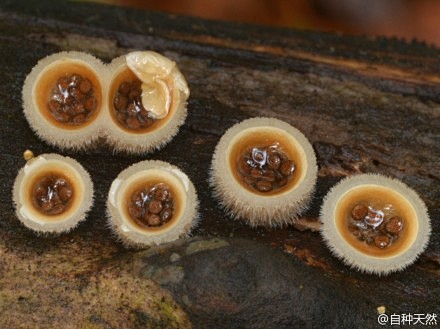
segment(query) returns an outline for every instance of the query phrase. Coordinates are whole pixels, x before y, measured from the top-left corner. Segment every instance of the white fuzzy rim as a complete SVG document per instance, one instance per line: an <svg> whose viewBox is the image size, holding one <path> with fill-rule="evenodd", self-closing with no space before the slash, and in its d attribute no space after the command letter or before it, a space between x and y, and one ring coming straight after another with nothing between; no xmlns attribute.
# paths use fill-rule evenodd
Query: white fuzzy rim
<svg viewBox="0 0 440 329"><path fill-rule="evenodd" d="M186 81L176 65L171 72L171 76L174 86L172 93L173 97L172 101L173 113L164 118L164 123L156 129L143 133L135 132L131 132L123 128L114 121L110 113L111 105L106 113L105 126L108 141L116 151L138 154L147 153L160 149L172 140L179 130L180 126L184 123L187 115L187 99L189 95L187 87ZM126 56L122 56L113 60L109 65L109 69L111 76L109 81L113 81L118 74L127 68L126 60ZM180 86L186 86L186 89L182 90ZM112 101L108 100L109 104Z"/></svg>
<svg viewBox="0 0 440 329"><path fill-rule="evenodd" d="M329 192L325 198L321 210L320 218L322 223L321 233L327 245L334 255L342 259L344 263L358 270L369 273L382 274L386 274L403 269L414 262L427 246L431 230L430 221L425 204L416 192L400 181L377 174L363 174L346 178L334 186ZM404 202L409 204L416 215L413 224L419 228L415 230L416 234L411 239L411 244L388 257L379 257L366 254L355 248L343 238L336 224L336 213L341 197L348 195L357 188L371 185L373 187L381 187L389 189L398 195Z"/></svg>
<svg viewBox="0 0 440 329"><path fill-rule="evenodd" d="M26 78L24 84L22 91L23 105L25 116L31 127L40 138L51 144L64 148L81 149L90 146L99 136L98 132L101 119L101 115L107 107L105 94L107 94L104 84L102 83L103 79L106 75L104 65L100 60L89 54L75 51L69 51L52 54L40 60L33 68ZM68 64L74 62L84 66L95 74L100 84L102 98L101 107L97 116L93 121L88 123L82 127L78 127L74 129L65 129L55 125L51 122L43 115L38 107L35 97L37 97L36 89L40 80L48 69L56 66Z"/></svg>
<svg viewBox="0 0 440 329"><path fill-rule="evenodd" d="M74 228L78 223L86 218L86 214L90 209L93 203L93 184L88 173L76 160L56 154L43 154L28 161L26 165L20 170L16 178L13 188L13 199L18 219L27 227L37 232L46 233L59 233L68 231ZM30 180L36 175L49 171L54 168L58 169L75 181L75 198L77 198L72 208L61 214L56 216L46 216L34 209L25 196L27 189L30 188Z"/></svg>
<svg viewBox="0 0 440 329"><path fill-rule="evenodd" d="M245 219L250 226L262 226L275 227L294 223L302 212L306 210L314 190L317 177L317 167L315 154L309 141L300 131L287 123L277 119L260 117L245 120L231 127L222 137L217 145L212 159L209 182L214 191L215 196L231 217ZM285 136L283 143L291 143L301 155L301 163L296 165L305 168L301 178L294 186L280 193L269 196L253 193L241 185L236 179L229 165L230 155L234 140L238 136L254 129L261 130L263 134L266 129L271 129Z"/></svg>
<svg viewBox="0 0 440 329"><path fill-rule="evenodd" d="M166 162L151 160L147 160L135 164L122 171L112 183L108 196L107 205L107 212L108 222L113 231L115 232L126 246L133 247L140 247L160 244L173 241L181 237L188 235L198 222L198 199L194 186L188 177L178 168ZM124 203L122 196L135 182L150 177L163 177L180 193L185 193L182 196L183 204L180 212L177 218L173 218L171 225L167 225L163 228L156 230L143 229L135 225L124 213L121 208Z"/></svg>

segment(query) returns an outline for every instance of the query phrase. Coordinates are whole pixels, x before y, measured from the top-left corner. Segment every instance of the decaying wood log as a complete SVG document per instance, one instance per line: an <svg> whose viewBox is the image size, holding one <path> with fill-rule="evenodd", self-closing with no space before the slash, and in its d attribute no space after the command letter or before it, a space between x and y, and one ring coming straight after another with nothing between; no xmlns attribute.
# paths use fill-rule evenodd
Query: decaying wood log
<svg viewBox="0 0 440 329"><path fill-rule="evenodd" d="M312 328L324 323L329 328L358 327L373 328L377 325L377 307L385 305L387 314L420 313L440 314L440 162L440 51L420 43L407 44L398 40L364 38L212 22L91 4L44 1L3 1L0 5L0 64L2 75L0 87L1 134L0 255L0 327L49 327L94 328L187 327L204 328L290 328L295 325ZM190 86L189 116L176 138L162 150L145 156L115 154L103 144L82 152L65 151L49 146L37 138L28 125L22 112L21 89L25 77L40 58L62 50L88 51L106 61L134 49L152 49L167 55L178 63ZM272 116L286 121L299 128L313 144L319 162L319 175L316 194L312 206L295 228L273 229L252 229L240 222L228 219L212 197L207 181L212 153L221 135L235 123L253 116ZM383 277L359 273L345 266L330 254L317 231L319 208L328 189L343 177L362 172L375 172L398 178L416 190L428 206L433 228L429 246L416 263L402 272ZM201 223L193 233L198 238L144 251L129 250L123 247L105 224L105 202L110 183L124 167L144 159L159 159L175 164L190 176L199 192ZM22 226L16 218L11 200L11 188L17 172L24 164L21 153L28 148L36 154L55 152L76 158L90 172L96 188L95 204L86 221L70 233L58 236L38 236ZM205 247L194 253L188 251L198 243Z"/></svg>

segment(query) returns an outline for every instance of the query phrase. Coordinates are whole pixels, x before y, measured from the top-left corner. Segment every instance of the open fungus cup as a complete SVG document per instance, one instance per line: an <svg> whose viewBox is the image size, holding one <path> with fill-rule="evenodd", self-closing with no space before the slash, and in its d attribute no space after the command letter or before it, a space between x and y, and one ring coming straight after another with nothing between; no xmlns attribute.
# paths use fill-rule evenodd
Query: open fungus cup
<svg viewBox="0 0 440 329"><path fill-rule="evenodd" d="M122 171L113 182L109 192L107 204L107 213L110 226L126 246L139 247L159 244L172 241L189 234L192 228L197 224L198 214L198 201L196 192L192 183L186 175L176 167L161 161L147 160L135 164Z"/></svg>
<svg viewBox="0 0 440 329"><path fill-rule="evenodd" d="M106 73L103 63L92 55L75 51L57 53L46 57L39 61L26 78L22 92L24 112L27 120L38 136L52 145L57 145L63 148L72 148L77 149L86 147L98 138L97 132L99 127L101 114L106 107L104 96L106 92L103 77Z"/></svg>
<svg viewBox="0 0 440 329"><path fill-rule="evenodd" d="M415 261L418 256L428 244L430 232L430 222L425 204L416 192L398 180L375 174L363 174L344 179L330 190L325 199L321 209L322 235L326 243L334 254L352 267L365 272L380 274L385 274L403 269Z"/></svg>
<svg viewBox="0 0 440 329"><path fill-rule="evenodd" d="M28 161L26 165L20 170L16 178L13 189L13 200L18 218L25 226L35 231L43 233L48 232L58 233L68 231L75 227L80 221L84 220L93 203L93 184L87 172L78 162L73 159L55 154L43 154Z"/></svg>
<svg viewBox="0 0 440 329"><path fill-rule="evenodd" d="M243 121L230 128L221 138L216 148L212 161L210 175L210 183L214 190L214 194L232 218L243 218L250 226L263 226L274 227L294 223L298 217L307 207L313 192L317 176L317 168L316 159L312 146L301 132L287 123L273 118L251 118Z"/></svg>
<svg viewBox="0 0 440 329"><path fill-rule="evenodd" d="M39 61L26 78L23 88L23 105L26 118L39 137L51 144L66 148L78 149L88 147L102 135L115 150L130 153L147 153L166 145L175 135L187 116L187 100L189 96L189 90L185 79L177 67L175 62L153 51L136 51L115 59L108 65L104 65L100 60L86 53L73 51L54 54Z"/></svg>
<svg viewBox="0 0 440 329"><path fill-rule="evenodd" d="M186 102L189 96L189 90L185 79L177 67L176 63L157 53L149 51L133 52L127 55L114 59L109 66L109 71L111 75L108 98L109 109L106 113L107 117L105 121L108 132L108 141L117 151L124 151L132 153L147 152L160 148L169 142L177 133L179 128L185 120L187 115Z"/></svg>

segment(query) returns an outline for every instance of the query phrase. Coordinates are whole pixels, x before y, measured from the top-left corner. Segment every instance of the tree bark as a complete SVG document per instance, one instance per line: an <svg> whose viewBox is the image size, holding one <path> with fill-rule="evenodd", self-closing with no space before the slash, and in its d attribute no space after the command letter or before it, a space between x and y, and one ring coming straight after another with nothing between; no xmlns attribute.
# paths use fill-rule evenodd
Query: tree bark
<svg viewBox="0 0 440 329"><path fill-rule="evenodd" d="M1 160L0 283L0 314L10 314L0 319L2 325L22 323L27 327L54 327L63 321L71 327L169 327L221 328L224 324L231 328L288 328L298 324L311 328L326 323L333 328L360 326L371 328L377 327L377 307L385 305L387 314L439 313L440 277L440 136L440 51L418 42L410 44L394 39L355 37L209 21L94 4L43 1L3 1L0 5L0 110L4 119L0 131ZM162 150L143 156L116 154L104 144L79 152L59 150L38 139L27 123L22 110L21 89L26 76L40 58L62 50L82 50L107 61L135 49L155 50L175 60L191 87L187 119L175 138ZM244 119L256 116L276 117L300 129L313 145L319 164L317 190L311 207L296 226L280 229L250 228L240 221L229 220L212 196L207 180L212 154L219 139L230 126ZM430 244L416 263L403 271L383 277L356 272L331 255L317 232L319 209L328 190L343 177L364 172L379 173L400 179L418 192L428 207L432 225ZM145 159L165 160L181 168L193 181L200 198L200 224L192 234L198 238L141 252L124 248L105 223L105 201L111 182L126 166ZM21 153L28 148L36 154L56 152L75 158L88 170L95 184L95 204L87 219L70 233L57 236L38 236L21 225L14 213L11 190L17 172L25 164ZM154 256L159 249L168 256L175 253L181 256L179 263L184 269L184 280L161 281L158 273L175 265ZM214 236L226 243L220 247L186 255L183 250L198 241L212 242ZM212 267L229 255L231 259L217 273ZM103 310L106 298L115 298L119 304ZM266 269L260 269L249 256L259 255ZM71 315L69 305L88 310L83 314ZM275 277L279 284L267 282L266 274ZM138 304L138 298L146 298L152 292L148 303ZM194 284L215 279L216 285ZM336 300L340 310L333 310L331 300ZM118 317L118 307L128 308ZM113 284L117 292L108 292ZM134 286L145 287L137 292Z"/></svg>

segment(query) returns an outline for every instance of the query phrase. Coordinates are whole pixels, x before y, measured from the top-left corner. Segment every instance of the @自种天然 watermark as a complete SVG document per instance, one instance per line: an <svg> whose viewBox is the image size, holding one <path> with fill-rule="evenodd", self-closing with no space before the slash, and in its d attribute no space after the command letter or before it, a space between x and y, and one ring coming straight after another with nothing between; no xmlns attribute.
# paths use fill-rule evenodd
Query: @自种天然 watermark
<svg viewBox="0 0 440 329"><path fill-rule="evenodd" d="M384 314L379 314L377 318L378 324L383 325L394 325L405 326L405 325L409 326L416 325L431 326L435 326L440 323L437 318L438 318L437 313L405 313L399 314L395 313L388 315L390 314L382 313Z"/></svg>

